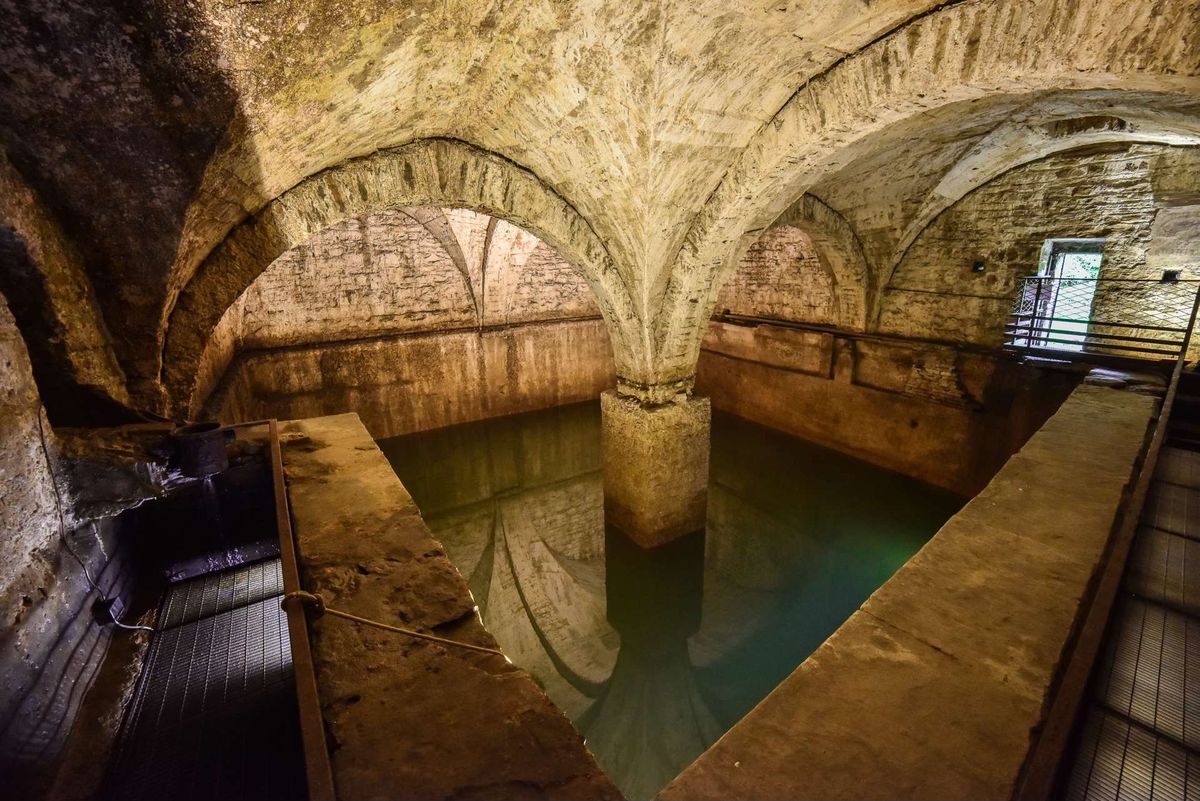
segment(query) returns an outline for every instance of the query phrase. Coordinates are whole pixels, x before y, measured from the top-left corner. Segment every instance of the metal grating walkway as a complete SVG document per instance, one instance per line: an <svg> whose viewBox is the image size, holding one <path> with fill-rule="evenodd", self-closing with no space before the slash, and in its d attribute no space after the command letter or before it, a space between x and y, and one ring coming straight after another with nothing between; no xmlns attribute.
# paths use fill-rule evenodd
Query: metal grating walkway
<svg viewBox="0 0 1200 801"><path fill-rule="evenodd" d="M283 592L282 569L279 558L264 561L177 583L169 590L160 612L160 628L167 629L270 597L279 597Z"/></svg>
<svg viewBox="0 0 1200 801"><path fill-rule="evenodd" d="M1162 448L1123 582L1123 596L1114 611L1103 652L1093 676L1091 696L1076 746L1064 767L1065 797L1072 801L1135 799L1200 799L1200 453L1168 444Z"/></svg>
<svg viewBox="0 0 1200 801"><path fill-rule="evenodd" d="M1161 736L1099 706L1093 706L1087 713L1079 746L1080 755L1089 755L1089 759L1077 759L1073 766L1067 798L1071 801L1082 799L1200 799L1200 757L1166 737Z"/></svg>
<svg viewBox="0 0 1200 801"><path fill-rule="evenodd" d="M297 707L286 618L280 607L282 584L278 558L179 583L170 588L160 610L161 630L154 635L137 691L125 718L106 786L107 797L125 799L288 799L305 797L304 769L298 735Z"/></svg>
<svg viewBox="0 0 1200 801"><path fill-rule="evenodd" d="M1200 541L1200 490L1161 480L1156 469L1156 476L1146 500L1141 519L1142 523L1159 529Z"/></svg>
<svg viewBox="0 0 1200 801"><path fill-rule="evenodd" d="M1143 525L1138 534L1138 543L1131 557L1125 581L1125 588L1135 595L1194 616L1200 616L1200 542Z"/></svg>
<svg viewBox="0 0 1200 801"><path fill-rule="evenodd" d="M1162 448L1156 470L1156 478L1161 481L1189 488L1200 488L1200 452L1193 451L1177 447L1166 446Z"/></svg>
<svg viewBox="0 0 1200 801"><path fill-rule="evenodd" d="M1096 699L1110 710L1141 726L1166 736L1195 751L1200 744L1200 694L1185 692L1184 677L1200 671L1200 622L1179 613L1137 598L1129 598L1117 613L1114 634L1110 639L1095 691Z"/></svg>

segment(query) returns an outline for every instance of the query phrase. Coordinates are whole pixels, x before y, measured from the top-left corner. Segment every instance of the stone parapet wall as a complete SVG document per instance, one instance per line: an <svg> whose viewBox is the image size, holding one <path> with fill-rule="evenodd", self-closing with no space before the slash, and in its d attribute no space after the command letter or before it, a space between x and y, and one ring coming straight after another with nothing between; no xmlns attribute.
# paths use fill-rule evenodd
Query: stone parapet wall
<svg viewBox="0 0 1200 801"><path fill-rule="evenodd" d="M1089 603L1092 580L1100 566L1159 401L1147 395L1083 385L986 486L817 650L749 714L662 791L659 798L1011 798L1031 747L1044 722L1061 664L1080 617ZM1071 503L1063 503L1065 486L1070 486Z"/></svg>
<svg viewBox="0 0 1200 801"><path fill-rule="evenodd" d="M529 676L502 657L417 640L327 616L312 623L312 651L333 776L338 798L546 798L617 799L621 794L599 768L577 731ZM350 414L284 424L284 462L304 589L320 593L330 606L371 619L414 628L487 648L499 647L480 619L466 582L429 530L415 504L358 418Z"/></svg>

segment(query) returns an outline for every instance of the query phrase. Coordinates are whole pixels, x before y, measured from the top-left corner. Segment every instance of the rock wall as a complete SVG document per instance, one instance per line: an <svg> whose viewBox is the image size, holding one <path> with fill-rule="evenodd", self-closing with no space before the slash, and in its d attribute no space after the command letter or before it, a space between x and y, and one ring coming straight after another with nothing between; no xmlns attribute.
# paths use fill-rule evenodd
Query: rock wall
<svg viewBox="0 0 1200 801"><path fill-rule="evenodd" d="M80 703L107 651L112 629L95 625L89 611L95 597L78 562L67 552L61 539L56 480L58 450L35 386L27 350L6 304L0 295L0 540L4 557L0 562L0 685L0 778L9 797L37 796L51 780L55 761L75 720ZM91 525L62 535L88 564L97 583L111 594L121 594L127 581L122 560L109 558L115 551L111 527Z"/></svg>
<svg viewBox="0 0 1200 801"><path fill-rule="evenodd" d="M124 376L116 358L91 285L84 271L83 260L54 218L0 149L0 272L0 292L7 298L9 309L26 337L36 381L47 400L48 413L59 424L74 424L94 412L97 401L112 404L129 403Z"/></svg>
<svg viewBox="0 0 1200 801"><path fill-rule="evenodd" d="M4 533L6 558L0 562L0 600L5 627L20 625L39 585L52 574L52 554L57 551L58 518L56 513L54 480L48 464L50 443L43 442L52 436L33 379L27 350L6 304L0 304L0 404L0 530Z"/></svg>

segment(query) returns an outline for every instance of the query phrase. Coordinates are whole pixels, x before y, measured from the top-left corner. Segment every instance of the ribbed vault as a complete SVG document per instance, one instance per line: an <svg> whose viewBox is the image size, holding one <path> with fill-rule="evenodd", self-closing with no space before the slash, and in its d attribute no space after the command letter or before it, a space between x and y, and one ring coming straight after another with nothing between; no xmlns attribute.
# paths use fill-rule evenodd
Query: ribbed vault
<svg viewBox="0 0 1200 801"><path fill-rule="evenodd" d="M1193 0L949 0L786 2L731 7L724 0L499 4L435 0L401 4L361 0L331 6L317 2L154 4L136 12L120 5L60 0L53 15L14 6L0 46L0 70L11 80L0 98L0 144L80 255L117 360L136 403L164 407L187 396L198 356L222 312L272 258L326 224L378 208L460 205L512 220L543 238L586 275L610 328L623 388L645 399L661 400L690 385L702 332L722 280L755 237L807 194L822 200L837 231L825 250L853 326L870 323L874 290L927 221L988 176L1079 142L1164 141L1194 132L1200 86L1200 20Z"/></svg>

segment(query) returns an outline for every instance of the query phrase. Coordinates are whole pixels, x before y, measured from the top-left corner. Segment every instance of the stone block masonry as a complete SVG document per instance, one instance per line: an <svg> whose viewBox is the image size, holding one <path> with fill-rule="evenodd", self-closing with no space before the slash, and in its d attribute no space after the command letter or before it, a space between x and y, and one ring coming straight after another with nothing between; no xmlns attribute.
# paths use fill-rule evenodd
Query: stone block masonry
<svg viewBox="0 0 1200 801"><path fill-rule="evenodd" d="M1067 370L1043 370L979 350L973 352L921 341L882 337L860 338L769 325L743 326L716 322L711 325L700 360L697 387L711 399L714 407L967 496L978 493L1010 456L1052 415L1083 375Z"/></svg>
<svg viewBox="0 0 1200 801"><path fill-rule="evenodd" d="M711 418L711 402L706 398L688 398L657 406L649 406L621 397L611 390L601 394L605 523L618 528L643 547L653 547L704 528L706 517Z"/></svg>
<svg viewBox="0 0 1200 801"><path fill-rule="evenodd" d="M467 330L407 334L257 350L242 354L227 373L226 379L205 413L226 421L318 416L355 410L373 435L379 438L592 399L615 382L612 354L603 321L592 319L525 324L483 331Z"/></svg>
<svg viewBox="0 0 1200 801"><path fill-rule="evenodd" d="M496 656L425 642L326 616L312 623L312 651L338 798L495 798L618 799L621 794L595 763L578 733L528 674ZM479 619L468 587L424 522L417 507L356 415L346 414L284 424L284 461L304 588L321 594L330 606L365 617L487 647L499 647Z"/></svg>

